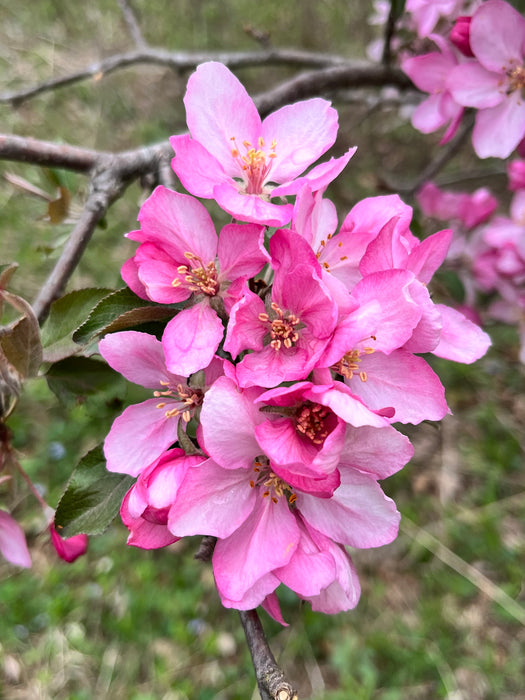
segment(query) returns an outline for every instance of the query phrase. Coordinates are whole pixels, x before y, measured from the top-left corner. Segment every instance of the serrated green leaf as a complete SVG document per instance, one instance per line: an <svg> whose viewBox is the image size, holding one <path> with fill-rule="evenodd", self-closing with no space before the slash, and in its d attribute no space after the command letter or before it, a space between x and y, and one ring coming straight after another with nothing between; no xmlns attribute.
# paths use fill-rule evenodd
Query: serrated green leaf
<svg viewBox="0 0 525 700"><path fill-rule="evenodd" d="M120 376L105 363L98 360L81 356L74 356L63 359L52 365L46 372L46 377L49 387L58 398L65 403L72 399L77 400L89 395L95 394L106 389L110 383L120 379Z"/></svg>
<svg viewBox="0 0 525 700"><path fill-rule="evenodd" d="M60 534L66 537L82 534L94 535L102 533L118 513L123 498L135 479L127 475L111 473L106 469L102 446L99 445L84 456L76 467L60 500L55 515L55 525Z"/></svg>
<svg viewBox="0 0 525 700"><path fill-rule="evenodd" d="M55 362L78 353L82 349L80 345L73 341L72 335L88 318L89 314L99 301L110 294L113 290L104 288L89 288L71 292L51 304L49 316L42 330L42 342L44 349L44 362Z"/></svg>
<svg viewBox="0 0 525 700"><path fill-rule="evenodd" d="M143 323L162 320L171 318L178 309L182 308L183 304L161 305L140 298L126 287L107 296L98 303L92 311L86 321L73 335L74 342L83 344L88 343L96 337L105 333L127 329Z"/></svg>

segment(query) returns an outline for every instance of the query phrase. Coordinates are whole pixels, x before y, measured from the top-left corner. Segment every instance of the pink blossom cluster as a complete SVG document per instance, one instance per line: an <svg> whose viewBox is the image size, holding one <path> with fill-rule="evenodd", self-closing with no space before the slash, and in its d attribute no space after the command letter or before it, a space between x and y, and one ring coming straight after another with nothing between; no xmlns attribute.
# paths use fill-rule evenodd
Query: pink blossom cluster
<svg viewBox="0 0 525 700"><path fill-rule="evenodd" d="M147 549L165 546L192 534L217 538L212 561L218 591L224 606L247 610L260 605L283 623L275 590L283 583L317 610L331 614L356 606L360 592L358 577L346 548L382 547L396 538L400 515L378 482L401 469L413 455L411 443L392 424L439 420L449 412L441 382L421 353L429 353L469 364L484 355L490 343L488 336L460 312L432 300L427 285L447 254L452 232L443 230L420 242L410 231L412 210L395 195L364 199L351 209L339 229L335 206L323 193L356 149L304 171L333 145L337 132L337 113L325 99L314 99L284 107L262 120L243 86L224 65L213 62L202 64L189 79L185 102L190 135L173 137L173 167L190 196L158 186L139 211L140 229L127 235L139 244L133 257L122 266L125 282L141 298L182 307L167 324L161 339L132 329L105 335L98 349L109 364L129 380L151 391L151 397L128 408L115 420L104 446L108 469L137 477L122 503L121 516L130 533L127 543ZM206 207L192 195L213 200L234 218L217 233Z"/></svg>
<svg viewBox="0 0 525 700"><path fill-rule="evenodd" d="M471 318L480 319L478 311L484 304L483 315L517 327L521 345L520 360L525 361L525 161L515 160L508 165L509 189L515 192L510 205L510 216L494 215L498 202L484 187L471 194L442 190L432 183L427 183L418 194L418 201L423 213L429 217L447 221L454 231L454 240L447 256L451 262L459 264L458 272L465 288L465 303L469 309L468 313ZM480 296L484 299L489 295L488 303L482 304Z"/></svg>
<svg viewBox="0 0 525 700"><path fill-rule="evenodd" d="M525 136L525 18L505 0L492 0L479 4L472 14L457 16L457 2L428 2L424 0L408 0L407 10L416 5L420 14L419 29L434 26L436 15L446 10L456 21L448 36L430 33L426 34L437 46L438 51L403 59L402 68L420 90L430 94L414 112L412 120L413 126L424 133L429 133L448 126L441 142L446 143L457 130L465 109L469 107L477 109L472 139L474 150L480 158L494 157L506 158L517 148Z"/></svg>

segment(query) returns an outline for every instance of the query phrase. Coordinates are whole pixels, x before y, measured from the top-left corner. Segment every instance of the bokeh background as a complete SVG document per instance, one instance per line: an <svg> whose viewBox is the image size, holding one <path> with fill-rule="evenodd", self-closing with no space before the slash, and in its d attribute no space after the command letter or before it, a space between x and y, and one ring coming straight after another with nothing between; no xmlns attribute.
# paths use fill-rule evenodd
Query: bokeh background
<svg viewBox="0 0 525 700"><path fill-rule="evenodd" d="M291 626L284 629L263 614L263 621L277 659L299 686L301 698L336 700L518 700L523 698L525 507L525 372L517 357L517 336L512 327L488 326L494 344L485 358L470 367L432 360L445 385L452 414L438 425L427 423L407 430L417 451L412 462L382 485L403 514L400 536L392 545L376 550L352 552L364 590L357 610L336 616L316 614L283 589L283 614ZM21 571L0 562L0 697L10 700L243 700L259 697L237 612L220 607L209 566L193 560L198 538L151 553L126 546L126 529L116 520L103 536L91 538L88 554L70 565L58 560L43 529L46 525L32 497L20 485L15 513L27 532L33 560L33 570ZM361 59L381 31L367 23L373 4L356 0L263 0L131 0L147 44L175 51L257 50L254 33L267 34L273 47L306 49ZM185 129L182 99L188 74L143 64L44 94L15 108L0 104L0 131L100 149L119 150L161 141ZM117 0L74 3L67 0L0 0L0 92L11 91L80 69L107 56L135 49ZM334 155L355 144L359 151L327 194L337 203L340 221L359 198L405 189L439 152L439 136L421 136L406 121L416 95L362 90L338 95L334 103L340 114L340 131ZM54 507L78 458L103 439L114 417L128 404L142 399L141 390L117 379L104 393L59 402L42 378L30 381L9 423L22 464ZM72 226L68 221L53 226L46 218L46 203L13 186L4 176L12 173L53 194L58 179L72 193L71 219L86 196L87 179L74 174L0 162L0 262L19 262L11 290L31 300L53 265ZM109 211L68 287L122 286L118 269L134 248L122 235L135 227L138 208L148 192L135 183ZM439 175L439 183L470 191L483 184L509 203L502 161L477 161L468 143ZM265 66L238 71L238 75L254 95L295 74L290 67ZM442 271L434 288L435 299L461 302L461 290L451 271ZM439 228L416 213L413 231L426 236Z"/></svg>

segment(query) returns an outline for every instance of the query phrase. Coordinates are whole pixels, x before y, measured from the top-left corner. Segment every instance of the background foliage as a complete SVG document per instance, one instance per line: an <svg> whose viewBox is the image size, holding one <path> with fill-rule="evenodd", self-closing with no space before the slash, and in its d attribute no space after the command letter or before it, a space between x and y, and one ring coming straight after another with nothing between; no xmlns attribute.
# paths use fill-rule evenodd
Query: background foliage
<svg viewBox="0 0 525 700"><path fill-rule="evenodd" d="M382 485L403 513L402 530L397 542L375 551L353 553L363 586L362 600L355 612L334 617L313 613L292 595L283 597L288 630L264 617L271 645L306 699L413 700L428 698L455 700L517 700L525 685L521 651L525 640L524 619L511 600L524 601L523 578L525 495L523 448L525 441L525 371L517 361L516 338L511 329L494 326L488 329L495 345L485 358L471 367L436 361L453 413L438 426L426 424L410 430L417 454L407 467ZM29 534L34 570L19 571L0 563L0 696L7 698L147 700L239 700L258 696L237 614L220 607L209 566L193 561L198 539L151 553L125 547L126 529L117 521L100 537L91 539L89 553L70 566L56 559L30 498L21 487L16 514ZM378 35L366 22L372 4L337 0L253 3L249 0L135 0L134 6L147 42L173 50L257 49L249 29L268 33L272 44L363 57L367 43ZM0 105L2 131L116 151L162 140L185 129L182 101L187 76L154 66L140 66L49 93L13 109ZM11 90L56 76L133 47L115 0L79 4L60 0L0 0L0 90ZM25 468L55 506L75 463L103 438L123 406L142 399L141 390L116 377L103 393L56 397L42 379L31 380L9 425ZM340 132L334 154L358 144L358 153L330 192L342 217L359 198L407 186L438 152L438 137L422 137L406 123L394 98L390 107L378 106L371 95L352 93L340 104ZM32 300L53 264L71 226L46 222L46 203L21 192L0 176L0 262L17 261L21 267L13 279L12 291ZM135 248L122 234L134 228L138 207L146 193L134 184L109 212L70 283L70 288L121 286L119 267ZM468 145L441 176L441 184L455 183L468 190L485 183L503 196L505 183L501 161L479 163ZM85 179L67 172L51 173L27 166L1 163L0 174L14 173L53 194L57 177L73 196L72 217L85 196ZM253 94L293 74L290 68L266 67L237 72ZM449 293L445 274L437 294ZM422 232L432 232L425 221L417 221Z"/></svg>

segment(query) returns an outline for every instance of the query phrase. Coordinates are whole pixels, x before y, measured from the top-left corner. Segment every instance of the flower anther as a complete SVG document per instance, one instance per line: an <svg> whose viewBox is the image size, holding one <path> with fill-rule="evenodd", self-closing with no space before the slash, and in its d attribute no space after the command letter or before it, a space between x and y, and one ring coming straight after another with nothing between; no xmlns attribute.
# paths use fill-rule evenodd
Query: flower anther
<svg viewBox="0 0 525 700"><path fill-rule="evenodd" d="M332 416L331 410L317 403L313 403L307 400L300 408L297 414L296 421L296 430L302 435L310 439L312 443L317 445L322 444L331 430L327 423L326 419Z"/></svg>
<svg viewBox="0 0 525 700"><path fill-rule="evenodd" d="M289 505L293 505L298 498L290 486L285 482L270 469L269 461L266 456L259 456L254 459L254 465L253 470L257 476L249 482L251 488L259 487L262 491L262 497L265 498L271 497L272 503L277 503L279 498L285 495L285 491L291 493L287 497Z"/></svg>
<svg viewBox="0 0 525 700"><path fill-rule="evenodd" d="M164 391L154 391L155 398L165 397L176 401L177 403L173 406L172 401L161 401L156 407L163 410L168 404L172 407L165 411L166 418L170 418L182 415L182 419L187 423L189 422L196 409L202 405L204 394L202 390L197 388L193 388L179 384L174 388L170 387L169 382L161 381L161 384L167 387Z"/></svg>
<svg viewBox="0 0 525 700"><path fill-rule="evenodd" d="M279 307L277 303L272 302L269 313L261 313L257 316L261 322L269 324L269 332L270 344L276 351L280 350L282 346L289 349L298 341L299 335L296 328L300 323L300 319L292 313L286 313Z"/></svg>
<svg viewBox="0 0 525 700"><path fill-rule="evenodd" d="M190 265L182 265L178 266L177 270L181 278L175 278L172 282L172 287L177 287L184 285L188 290L198 293L202 293L208 296L215 296L219 290L219 285L216 265L213 260L206 265L202 262L201 258L190 252L185 252L184 257L188 259Z"/></svg>
<svg viewBox="0 0 525 700"><path fill-rule="evenodd" d="M240 168L244 179L245 186L240 192L244 194L252 194L265 196L269 195L270 190L265 191L264 185L267 180L272 167L272 162L276 157L275 149L277 144L275 139L272 140L269 153L263 150L265 143L263 138L259 136L257 149L247 140L243 141L242 145L246 151L243 156L233 135L230 140L234 143L231 152L232 156Z"/></svg>
<svg viewBox="0 0 525 700"><path fill-rule="evenodd" d="M357 374L362 382L367 382L367 373L359 369L359 364L362 360L361 355L368 355L375 352L374 348L370 347L365 347L361 350L357 349L350 350L344 354L342 358L337 363L332 366L332 369L347 379L351 379Z"/></svg>
<svg viewBox="0 0 525 700"><path fill-rule="evenodd" d="M507 88L506 86L505 94L509 95L517 90L520 91L523 97L523 90L525 87L525 66L521 65L511 65L514 63L511 61L510 65L503 67L508 79Z"/></svg>

